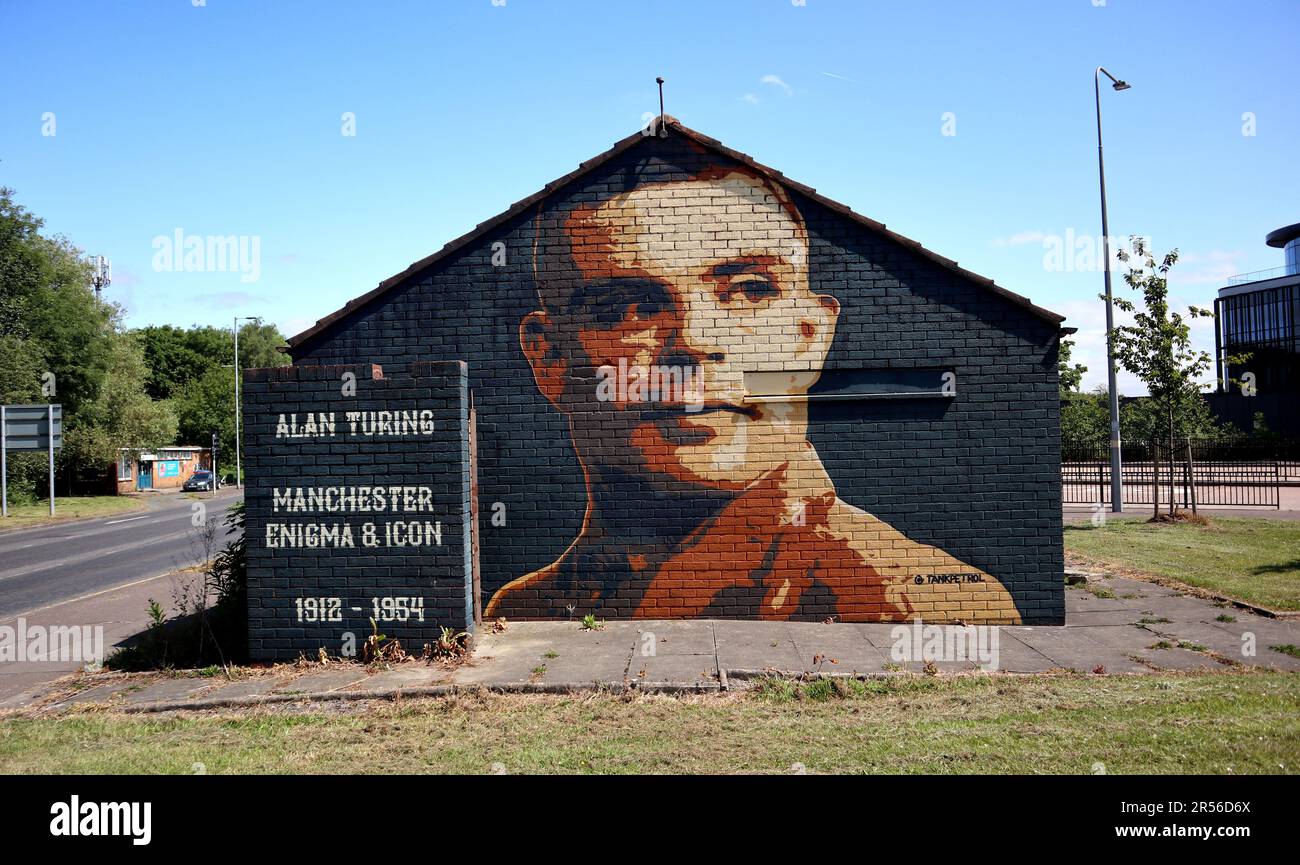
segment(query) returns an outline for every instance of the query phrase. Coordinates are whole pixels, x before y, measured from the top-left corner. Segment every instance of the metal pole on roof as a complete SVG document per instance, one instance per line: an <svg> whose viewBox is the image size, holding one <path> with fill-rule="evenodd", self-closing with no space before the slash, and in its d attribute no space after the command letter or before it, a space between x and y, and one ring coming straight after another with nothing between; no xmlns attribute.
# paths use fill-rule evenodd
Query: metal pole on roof
<svg viewBox="0 0 1300 865"><path fill-rule="evenodd" d="M659 91L659 102L660 106L659 121L659 133L660 137L666 137L666 130L664 124L664 119L665 115L664 108L664 100L663 87L665 80L662 76L656 78Z"/></svg>

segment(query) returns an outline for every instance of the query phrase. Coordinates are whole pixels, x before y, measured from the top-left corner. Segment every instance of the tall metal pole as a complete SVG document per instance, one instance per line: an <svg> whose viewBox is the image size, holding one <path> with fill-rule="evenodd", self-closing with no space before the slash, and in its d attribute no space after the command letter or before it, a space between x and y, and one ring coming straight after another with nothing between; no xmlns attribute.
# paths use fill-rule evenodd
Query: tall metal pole
<svg viewBox="0 0 1300 865"><path fill-rule="evenodd" d="M54 417L54 404L47 404L48 442L49 495L49 511L51 517L55 515L55 484L54 461L54 434L55 430Z"/></svg>
<svg viewBox="0 0 1300 865"><path fill-rule="evenodd" d="M1099 66L1095 74L1095 87L1103 249L1103 269L1105 285L1108 381L1110 421L1110 452L1112 513L1122 513L1123 501L1120 419L1114 339L1113 305L1110 251L1102 134L1100 92L1100 77L1104 72L1117 86L1120 82Z"/></svg>
<svg viewBox="0 0 1300 865"><path fill-rule="evenodd" d="M240 449L240 399L239 392L240 376L238 346L239 317L234 318L234 369L235 403L234 411L235 419L236 472L237 488L242 489L242 479Z"/></svg>
<svg viewBox="0 0 1300 865"><path fill-rule="evenodd" d="M0 515L8 517L7 504L7 427L6 410L5 406L0 406Z"/></svg>

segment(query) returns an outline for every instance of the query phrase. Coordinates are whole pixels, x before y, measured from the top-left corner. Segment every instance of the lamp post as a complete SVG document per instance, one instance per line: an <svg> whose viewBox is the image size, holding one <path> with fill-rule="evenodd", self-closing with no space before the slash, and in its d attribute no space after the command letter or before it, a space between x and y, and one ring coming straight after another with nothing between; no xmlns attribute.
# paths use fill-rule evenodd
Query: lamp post
<svg viewBox="0 0 1300 865"><path fill-rule="evenodd" d="M234 339L234 365L235 405L234 410L235 432L236 470L236 487L242 489L241 449L240 432L240 418L241 410L239 393L240 377L240 370L238 350L239 321L254 321L260 323L261 318L256 316L250 317L243 317L235 316L233 329Z"/></svg>
<svg viewBox="0 0 1300 865"><path fill-rule="evenodd" d="M1108 222L1102 139L1100 89L1100 78L1103 73L1111 80L1113 89L1117 91L1128 90L1131 85L1113 76L1102 67L1098 67L1095 74L1095 88L1103 249L1103 269L1105 285L1107 356L1110 423L1111 429L1109 447L1111 471L1111 482L1112 512L1121 513L1123 504L1121 442L1119 405L1113 333L1113 304Z"/></svg>

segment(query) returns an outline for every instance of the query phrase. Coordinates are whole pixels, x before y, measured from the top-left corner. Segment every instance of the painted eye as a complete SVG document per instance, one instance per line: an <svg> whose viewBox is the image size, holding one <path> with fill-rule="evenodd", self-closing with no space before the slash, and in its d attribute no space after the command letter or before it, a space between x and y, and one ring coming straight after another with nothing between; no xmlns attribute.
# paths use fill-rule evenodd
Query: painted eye
<svg viewBox="0 0 1300 865"><path fill-rule="evenodd" d="M728 285L723 298L724 302L731 302L738 295L743 296L745 300L752 304L760 303L779 294L778 290L771 280L764 277L755 275L742 277L734 280Z"/></svg>
<svg viewBox="0 0 1300 865"><path fill-rule="evenodd" d="M598 305L595 310L597 321L605 325L616 325L626 323L644 323L660 313L662 306L652 300L630 300L625 297L616 297Z"/></svg>
<svg viewBox="0 0 1300 865"><path fill-rule="evenodd" d="M623 315L623 320L631 322L640 322L647 321L659 314L660 310L659 305L652 301L638 301L627 305Z"/></svg>

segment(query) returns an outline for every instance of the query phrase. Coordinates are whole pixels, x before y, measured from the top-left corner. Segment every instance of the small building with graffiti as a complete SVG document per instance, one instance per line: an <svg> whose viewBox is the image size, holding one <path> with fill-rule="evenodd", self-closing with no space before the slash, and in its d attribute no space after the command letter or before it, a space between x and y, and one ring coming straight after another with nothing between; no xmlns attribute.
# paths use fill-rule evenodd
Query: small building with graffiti
<svg viewBox="0 0 1300 865"><path fill-rule="evenodd" d="M113 469L114 475L113 487L117 495L154 490L179 489L196 470L211 468L211 449L198 446L174 446L150 451L121 449Z"/></svg>

